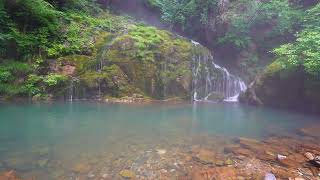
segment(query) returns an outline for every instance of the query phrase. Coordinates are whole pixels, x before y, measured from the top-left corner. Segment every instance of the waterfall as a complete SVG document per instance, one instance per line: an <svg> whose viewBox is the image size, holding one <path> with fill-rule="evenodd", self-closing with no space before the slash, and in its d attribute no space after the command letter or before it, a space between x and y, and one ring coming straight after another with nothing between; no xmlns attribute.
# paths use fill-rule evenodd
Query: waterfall
<svg viewBox="0 0 320 180"><path fill-rule="evenodd" d="M68 96L68 100L72 102L74 98L74 82L73 78L71 78L68 88L68 94L67 92Z"/></svg>
<svg viewBox="0 0 320 180"><path fill-rule="evenodd" d="M214 59L210 52L203 47L198 42L192 41L194 47L192 60L193 86L193 93L192 100L197 101L210 101L210 100L230 102L237 102L239 94L247 89L245 83L238 77L228 72L226 68L220 66L214 63Z"/></svg>

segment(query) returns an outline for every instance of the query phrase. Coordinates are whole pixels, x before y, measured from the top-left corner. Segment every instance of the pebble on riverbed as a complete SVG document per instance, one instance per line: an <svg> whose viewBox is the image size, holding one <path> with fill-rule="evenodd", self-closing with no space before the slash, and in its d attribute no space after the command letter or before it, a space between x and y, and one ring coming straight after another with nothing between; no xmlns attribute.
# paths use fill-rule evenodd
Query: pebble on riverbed
<svg viewBox="0 0 320 180"><path fill-rule="evenodd" d="M124 178L128 178L131 179L136 177L134 176L136 176L134 172L130 170L123 170L121 171L120 171L119 175Z"/></svg>

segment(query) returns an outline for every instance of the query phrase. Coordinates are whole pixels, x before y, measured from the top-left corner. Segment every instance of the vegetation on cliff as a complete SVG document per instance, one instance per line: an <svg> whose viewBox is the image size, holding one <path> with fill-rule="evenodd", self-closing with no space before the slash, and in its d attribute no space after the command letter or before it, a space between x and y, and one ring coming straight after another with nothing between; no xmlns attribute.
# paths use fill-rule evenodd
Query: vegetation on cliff
<svg viewBox="0 0 320 180"><path fill-rule="evenodd" d="M179 96L185 98L189 95L191 76L190 66L191 48L191 42L165 31L139 24L125 17L112 15L108 11L100 9L98 4L92 1L64 1L54 0L50 1L40 0L30 0L18 1L1 1L0 8L1 23L0 42L1 61L0 72L0 95L8 97L19 96L26 96L38 98L60 97L66 95L68 91L73 91L77 90L76 94L80 97L113 96L118 97L129 96L135 93L142 94L156 98L163 98L167 96Z"/></svg>
<svg viewBox="0 0 320 180"><path fill-rule="evenodd" d="M242 96L241 100L253 104L260 104L285 107L286 108L302 109L306 111L319 112L320 106L320 99L318 93L320 90L320 31L319 17L320 13L320 3L318 5L307 11L303 23L303 30L296 34L297 38L294 42L283 45L273 51L276 55L276 61L266 67L262 74L259 75L246 93Z"/></svg>

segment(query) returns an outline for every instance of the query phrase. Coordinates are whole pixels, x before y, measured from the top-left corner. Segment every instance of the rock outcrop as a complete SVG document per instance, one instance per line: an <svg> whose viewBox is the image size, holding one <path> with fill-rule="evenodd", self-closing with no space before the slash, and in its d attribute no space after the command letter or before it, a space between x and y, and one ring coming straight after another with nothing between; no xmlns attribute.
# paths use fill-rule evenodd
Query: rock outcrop
<svg viewBox="0 0 320 180"><path fill-rule="evenodd" d="M306 111L310 112L319 113L320 111L320 99L317 93L320 89L319 81L317 81L317 77L312 76L308 74L300 67L296 67L288 68L284 66L280 61L276 61L271 64L267 66L263 73L259 74L254 81L249 87L245 93L240 96L240 102L255 105L261 105L284 108Z"/></svg>

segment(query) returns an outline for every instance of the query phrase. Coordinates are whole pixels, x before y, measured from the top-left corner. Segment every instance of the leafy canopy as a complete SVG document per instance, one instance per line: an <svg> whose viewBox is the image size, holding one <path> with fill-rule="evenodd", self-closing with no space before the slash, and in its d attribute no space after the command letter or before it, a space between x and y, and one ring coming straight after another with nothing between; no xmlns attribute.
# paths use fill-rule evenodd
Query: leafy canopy
<svg viewBox="0 0 320 180"><path fill-rule="evenodd" d="M280 47L275 49L274 52L281 61L285 67L289 68L290 67L296 67L300 66L304 67L306 72L317 77L320 77L320 4L309 10L308 10L303 22L304 22L304 30L297 34L297 38L295 42L286 44Z"/></svg>

